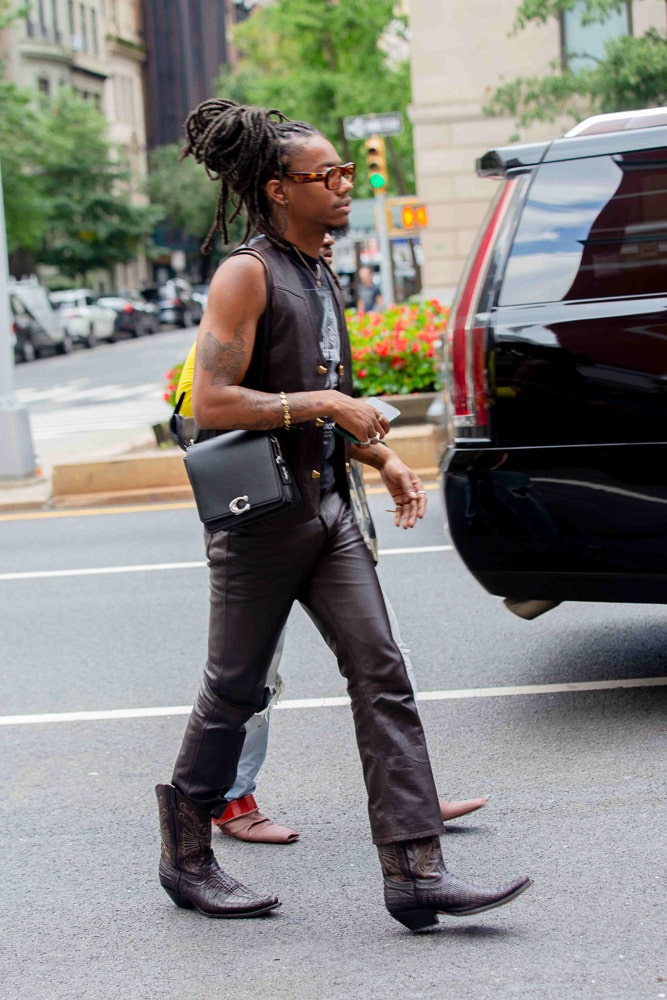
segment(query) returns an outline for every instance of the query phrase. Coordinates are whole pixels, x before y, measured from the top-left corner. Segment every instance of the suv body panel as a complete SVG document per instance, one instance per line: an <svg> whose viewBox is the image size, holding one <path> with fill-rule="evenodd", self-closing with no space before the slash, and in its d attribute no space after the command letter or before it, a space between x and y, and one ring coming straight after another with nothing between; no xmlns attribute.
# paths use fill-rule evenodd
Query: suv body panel
<svg viewBox="0 0 667 1000"><path fill-rule="evenodd" d="M467 441L465 428L450 422L449 445L444 457L444 492L452 540L469 569L491 593L522 599L667 602L667 279L667 163L667 127L650 127L635 131L603 133L492 151L478 161L479 173L502 178L501 185L521 178L493 246L488 272L470 326L484 331L489 420L486 435ZM448 375L449 407L453 393L451 365Z"/></svg>

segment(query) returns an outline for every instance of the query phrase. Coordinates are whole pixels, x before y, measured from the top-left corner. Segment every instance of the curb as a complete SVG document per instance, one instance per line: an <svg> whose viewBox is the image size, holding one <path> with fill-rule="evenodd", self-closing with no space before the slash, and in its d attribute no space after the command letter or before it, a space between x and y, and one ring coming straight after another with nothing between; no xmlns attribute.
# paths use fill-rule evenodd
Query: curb
<svg viewBox="0 0 667 1000"><path fill-rule="evenodd" d="M54 465L50 482L42 480L19 488L12 498L10 490L0 492L0 512L30 511L107 506L112 505L194 501L185 469L182 452L174 447L106 458L93 458L77 462ZM438 463L436 430L431 424L391 429L390 444L403 461L424 479L437 479ZM379 474L367 467L364 474L367 484L381 482Z"/></svg>

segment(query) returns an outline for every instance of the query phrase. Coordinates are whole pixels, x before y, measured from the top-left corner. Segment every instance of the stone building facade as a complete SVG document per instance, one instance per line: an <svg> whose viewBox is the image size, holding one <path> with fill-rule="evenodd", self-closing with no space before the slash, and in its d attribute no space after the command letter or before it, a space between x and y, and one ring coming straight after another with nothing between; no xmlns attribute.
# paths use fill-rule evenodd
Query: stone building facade
<svg viewBox="0 0 667 1000"><path fill-rule="evenodd" d="M411 112L415 137L417 193L429 208L429 228L422 232L424 292L450 302L470 247L494 191L494 182L477 178L474 167L476 158L492 146L505 143L518 133L512 120L486 117L480 109L489 95L504 79L545 74L551 62L563 58L565 29L570 32L570 45L575 48L582 28L578 20L559 25L554 19L545 25L511 33L519 0L499 0L493 5L484 0L410 0L411 55L413 100ZM613 29L642 35L651 24L665 31L665 3L661 0L643 0L628 4L623 22L616 22ZM528 141L561 134L564 128L549 122L521 132L520 139ZM590 51L591 41L588 35L579 51Z"/></svg>
<svg viewBox="0 0 667 1000"><path fill-rule="evenodd" d="M105 116L109 124L109 138L121 151L131 171L130 197L138 202L145 199L142 189L147 170L147 159L143 69L146 60L140 0L33 0L26 13L0 33L0 53L9 79L18 85L50 95L62 86L72 87L81 97L93 103ZM130 264L118 267L111 281L118 288L139 287L147 278L147 263L141 256Z"/></svg>

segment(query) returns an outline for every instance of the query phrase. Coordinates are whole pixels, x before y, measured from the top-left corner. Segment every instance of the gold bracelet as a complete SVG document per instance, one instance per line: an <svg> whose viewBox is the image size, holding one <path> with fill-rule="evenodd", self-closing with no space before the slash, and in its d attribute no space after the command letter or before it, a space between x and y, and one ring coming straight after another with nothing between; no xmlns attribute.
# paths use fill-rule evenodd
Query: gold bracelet
<svg viewBox="0 0 667 1000"><path fill-rule="evenodd" d="M280 399L283 410L283 424L285 430L289 431L291 427L291 413L285 392L281 391L279 394Z"/></svg>

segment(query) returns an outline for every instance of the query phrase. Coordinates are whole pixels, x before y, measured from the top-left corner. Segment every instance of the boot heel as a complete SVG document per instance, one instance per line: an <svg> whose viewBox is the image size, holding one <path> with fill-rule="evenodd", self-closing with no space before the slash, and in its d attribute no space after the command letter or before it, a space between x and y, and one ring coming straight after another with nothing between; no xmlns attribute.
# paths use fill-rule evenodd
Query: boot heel
<svg viewBox="0 0 667 1000"><path fill-rule="evenodd" d="M163 884L162 886L168 895L179 908L190 909L194 909L194 905L173 889Z"/></svg>
<svg viewBox="0 0 667 1000"><path fill-rule="evenodd" d="M413 931L419 931L439 924L436 911L429 909L411 909L413 910L389 911L391 916L410 930Z"/></svg>

